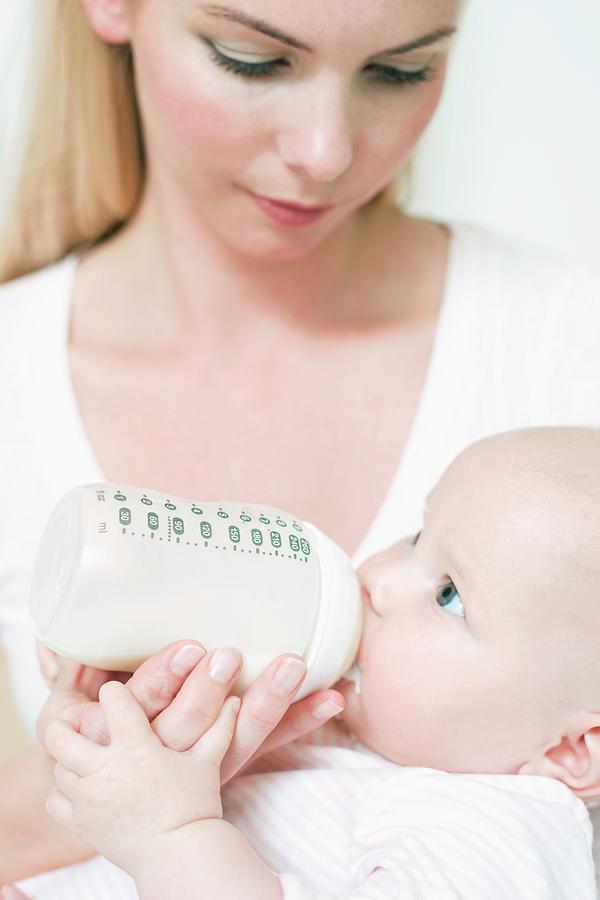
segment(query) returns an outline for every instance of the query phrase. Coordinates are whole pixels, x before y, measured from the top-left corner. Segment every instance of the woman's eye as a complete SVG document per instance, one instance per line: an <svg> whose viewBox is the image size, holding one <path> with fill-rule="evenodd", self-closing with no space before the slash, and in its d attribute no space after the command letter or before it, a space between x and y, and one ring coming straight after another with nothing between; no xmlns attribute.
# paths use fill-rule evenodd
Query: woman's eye
<svg viewBox="0 0 600 900"><path fill-rule="evenodd" d="M391 67L380 65L374 65L371 67L377 74L377 80L389 84L401 86L413 85L428 81L432 79L434 75L433 67L429 65L419 70L403 70Z"/></svg>
<svg viewBox="0 0 600 900"><path fill-rule="evenodd" d="M452 582L448 582L440 587L436 595L436 601L439 606L456 615L464 617L465 614L463 604L457 591L456 588Z"/></svg>
<svg viewBox="0 0 600 900"><path fill-rule="evenodd" d="M283 67L288 66L288 62L284 59L279 59L257 63L250 63L226 56L219 52L211 42L203 39L210 50L210 59L218 65L223 67L234 74L246 78L258 78L265 77L275 74ZM377 73L377 80L383 83L402 86L417 84L429 80L433 77L433 67L429 65L419 70L403 70L381 65L373 65L369 67Z"/></svg>
<svg viewBox="0 0 600 900"><path fill-rule="evenodd" d="M231 58L222 54L209 42L207 42L210 49L210 59L217 64L236 75L249 78L264 77L273 74L283 65L287 64L285 60L280 59L258 63L249 63L239 60Z"/></svg>

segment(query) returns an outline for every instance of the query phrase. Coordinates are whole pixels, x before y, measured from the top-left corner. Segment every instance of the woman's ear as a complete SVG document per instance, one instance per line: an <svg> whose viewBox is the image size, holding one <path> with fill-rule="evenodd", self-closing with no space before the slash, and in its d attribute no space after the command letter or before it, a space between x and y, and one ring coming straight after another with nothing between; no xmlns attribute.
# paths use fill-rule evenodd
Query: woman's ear
<svg viewBox="0 0 600 900"><path fill-rule="evenodd" d="M600 795L600 726L597 722L599 716L593 716L596 722L584 731L564 736L559 743L541 752L519 768L518 774L547 776L561 781L577 795L581 797L590 797Z"/></svg>
<svg viewBox="0 0 600 900"><path fill-rule="evenodd" d="M124 44L130 40L131 0L80 0L86 16L91 27L98 37L108 43L115 44Z"/></svg>

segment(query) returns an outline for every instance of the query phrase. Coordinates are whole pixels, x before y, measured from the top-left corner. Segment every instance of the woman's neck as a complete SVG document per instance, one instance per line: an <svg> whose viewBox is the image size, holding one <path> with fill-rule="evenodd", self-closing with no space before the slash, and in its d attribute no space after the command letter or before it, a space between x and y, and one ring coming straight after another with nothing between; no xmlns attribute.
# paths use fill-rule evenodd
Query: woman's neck
<svg viewBox="0 0 600 900"><path fill-rule="evenodd" d="M179 209L172 197L164 204L147 192L134 216L106 247L123 271L123 283L129 283L129 296L143 296L145 304L152 308L154 317L161 315L166 332L190 335L206 331L207 326L247 329L269 321L273 327L311 334L365 323L377 317L378 309L365 301L365 292L373 287L373 275L366 270L374 255L372 248L375 233L386 213L363 208L311 250L301 253L298 248L307 244L306 236L291 232L283 237L276 235L269 247L251 257L223 239L215 228L193 216L188 206ZM286 237L285 255L296 258L280 259L285 253L274 246L283 247Z"/></svg>
<svg viewBox="0 0 600 900"><path fill-rule="evenodd" d="M167 354L187 348L195 355L208 347L232 350L253 346L258 350L281 343L289 349L296 343L303 354L308 345L362 336L374 329L395 327L437 310L445 272L448 237L443 226L410 217L394 206L363 208L311 251L287 261L244 255L204 223L190 221L189 208L178 214L172 199L162 205L146 194L132 219L117 234L85 255L77 273L76 292L85 311L85 341Z"/></svg>

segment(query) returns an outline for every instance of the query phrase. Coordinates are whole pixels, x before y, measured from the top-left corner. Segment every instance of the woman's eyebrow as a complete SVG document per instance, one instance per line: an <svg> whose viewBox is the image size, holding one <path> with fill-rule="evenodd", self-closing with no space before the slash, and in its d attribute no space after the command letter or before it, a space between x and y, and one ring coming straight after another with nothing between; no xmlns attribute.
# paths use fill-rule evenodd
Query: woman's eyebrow
<svg viewBox="0 0 600 900"><path fill-rule="evenodd" d="M313 49L295 38L285 34L262 20L253 18L242 11L230 7L217 4L197 4L201 9L210 15L225 18L262 33L291 47L313 53ZM375 56L384 56L404 53L430 45L450 36L456 32L456 27L449 26L438 29L431 33L420 37L400 46L381 51Z"/></svg>

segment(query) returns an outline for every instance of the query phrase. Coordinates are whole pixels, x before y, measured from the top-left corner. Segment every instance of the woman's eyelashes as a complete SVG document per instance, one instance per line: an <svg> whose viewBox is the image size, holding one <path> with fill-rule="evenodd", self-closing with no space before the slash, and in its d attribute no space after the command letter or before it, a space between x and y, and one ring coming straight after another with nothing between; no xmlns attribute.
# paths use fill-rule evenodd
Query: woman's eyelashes
<svg viewBox="0 0 600 900"><path fill-rule="evenodd" d="M210 50L210 59L216 64L223 67L235 75L246 78L263 78L277 73L283 67L289 66L285 59L279 59L257 63L250 63L229 57L219 52L211 42L203 38ZM418 70L404 70L386 66L373 64L369 68L376 73L376 80L384 84L389 84L397 86L410 86L430 80L434 75L433 66L430 64Z"/></svg>
<svg viewBox="0 0 600 900"><path fill-rule="evenodd" d="M412 541L412 545L415 546L417 543L421 534L421 531L419 531L414 537Z"/></svg>
<svg viewBox="0 0 600 900"><path fill-rule="evenodd" d="M436 603L447 611L459 616L464 617L465 615L464 606L456 588L452 581L449 581L439 587L436 596Z"/></svg>

